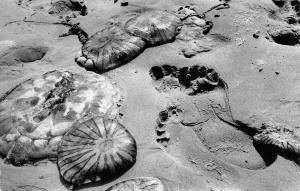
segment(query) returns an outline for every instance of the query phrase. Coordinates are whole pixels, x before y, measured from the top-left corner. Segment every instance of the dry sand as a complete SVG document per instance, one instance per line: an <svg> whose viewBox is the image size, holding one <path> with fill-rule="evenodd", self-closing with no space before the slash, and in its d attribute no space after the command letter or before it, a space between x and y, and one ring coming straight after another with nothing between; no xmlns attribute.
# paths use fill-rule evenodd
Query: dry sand
<svg viewBox="0 0 300 191"><path fill-rule="evenodd" d="M80 187L81 190L104 190L119 181L140 176L152 176L160 178L169 190L204 191L220 190L227 191L300 191L300 167L292 161L265 148L255 148L251 137L243 132L215 118L208 120L199 110L205 110L210 99L219 100L223 105L220 90L216 90L207 94L190 96L179 90L160 92L155 89L155 84L149 74L151 67L166 64L178 67L190 66L198 64L214 68L228 84L232 112L235 118L246 123L258 123L262 120L271 120L293 126L300 125L299 99L300 95L299 77L300 71L300 49L298 45L291 46L279 44L266 39L268 27L277 23L268 16L270 10L279 9L271 0L231 0L229 9L215 10L207 14L207 18L211 19L214 25L210 33L216 37L209 40L198 40L202 47L209 47L209 51L201 52L190 58L186 58L182 53L184 45L179 41L148 48L129 63L103 74L116 82L125 94L125 100L121 111L123 115L121 121L135 137L138 145L137 163L129 170L116 180L103 185L97 183ZM0 90L2 94L18 83L34 75L41 74L51 70L67 70L73 72L85 72L84 68L75 63L74 58L82 46L76 35L60 38L60 34L67 32L68 27L60 25L17 22L6 25L10 21L20 21L24 19L46 22L56 22L58 18L38 9L38 6L50 6L48 1L24 0L24 6L18 6L14 0L0 0L0 53L7 56L0 59ZM193 5L200 13L221 2L214 0L166 0L162 1L156 0L129 0L129 6L122 7L108 0L86 0L88 15L73 19L90 35L102 29L104 24L116 16L122 17L125 13L144 7L149 7L174 12L182 5ZM33 185L52 191L67 190L60 180L56 163L46 162L20 167L4 164L1 159L0 187L2 191L9 191L21 185ZM167 147L159 147L156 141L155 125L160 111L167 109L170 105L179 107L184 113L179 113L186 123L199 123L199 125L189 126L170 122L165 126L170 137ZM24 46L43 47L25 54L33 55L30 62L24 61L22 55L15 53L6 54L12 46L20 49ZM261 31L258 39L252 36L257 31Z"/></svg>

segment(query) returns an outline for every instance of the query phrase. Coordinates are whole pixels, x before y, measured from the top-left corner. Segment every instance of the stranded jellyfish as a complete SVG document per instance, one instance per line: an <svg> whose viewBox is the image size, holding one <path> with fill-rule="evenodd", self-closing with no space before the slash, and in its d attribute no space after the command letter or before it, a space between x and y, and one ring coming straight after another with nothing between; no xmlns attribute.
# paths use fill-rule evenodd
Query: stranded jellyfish
<svg viewBox="0 0 300 191"><path fill-rule="evenodd" d="M298 128L283 127L279 126L271 125L266 125L262 132L258 133L254 136L254 140L257 142L262 144L271 146L285 152L297 157L297 159L300 155L300 129Z"/></svg>
<svg viewBox="0 0 300 191"><path fill-rule="evenodd" d="M136 160L137 150L136 141L126 128L115 120L112 120L100 117L93 117L81 123L75 124L73 128L65 135L58 149L58 165L61 176L68 182L72 184L71 188L75 186L90 182L103 181L108 181L119 176L133 166Z"/></svg>
<svg viewBox="0 0 300 191"><path fill-rule="evenodd" d="M119 89L105 77L88 72L84 75L67 72L53 71L34 77L19 84L3 95L0 99L0 154L5 157L7 161L19 166L39 159L50 158L56 159L57 155L57 147L62 137L71 127L76 121L86 116L95 115L105 116L109 118L114 118L118 115L120 103L122 99Z"/></svg>
<svg viewBox="0 0 300 191"><path fill-rule="evenodd" d="M127 32L133 35L140 37L145 40L148 44L152 45L156 45L166 43L174 40L180 29L181 23L180 19L175 15L172 14L165 11L155 10L150 10L152 11L147 11L127 21L125 28Z"/></svg>
<svg viewBox="0 0 300 191"><path fill-rule="evenodd" d="M82 48L82 55L76 58L76 62L80 65L84 66L86 69L100 72L106 70L111 69L124 64L139 55L143 50L145 46L145 42L139 37L133 36L125 32L124 30L117 26L111 26L113 27L106 28L96 33L89 38L84 44Z"/></svg>

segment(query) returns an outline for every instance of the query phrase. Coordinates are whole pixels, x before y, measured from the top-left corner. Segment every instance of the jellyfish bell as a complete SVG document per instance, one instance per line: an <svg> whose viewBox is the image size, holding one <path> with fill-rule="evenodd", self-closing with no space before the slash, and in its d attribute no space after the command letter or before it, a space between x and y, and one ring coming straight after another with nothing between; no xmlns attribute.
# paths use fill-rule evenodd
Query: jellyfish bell
<svg viewBox="0 0 300 191"><path fill-rule="evenodd" d="M134 138L126 128L117 121L97 116L89 119L81 123L77 123L68 133L64 135L63 139L58 149L58 162L57 162L60 173L64 180L70 183L74 186L81 185L89 182L104 181L108 181L117 177L124 173L133 166L136 160L137 150L136 142Z"/></svg>
<svg viewBox="0 0 300 191"><path fill-rule="evenodd" d="M77 64L81 65L90 70L98 71L99 72L111 69L124 64L139 55L143 51L145 46L145 42L139 37L133 36L127 33L121 28L117 26L110 26L96 33L89 38L87 42L83 45L82 50L82 55L77 60Z"/></svg>
<svg viewBox="0 0 300 191"><path fill-rule="evenodd" d="M155 10L148 10L133 18L127 21L125 25L125 30L129 33L136 36L140 37L146 41L150 45L157 45L173 41L180 30L181 24L180 18L171 13L165 11Z"/></svg>

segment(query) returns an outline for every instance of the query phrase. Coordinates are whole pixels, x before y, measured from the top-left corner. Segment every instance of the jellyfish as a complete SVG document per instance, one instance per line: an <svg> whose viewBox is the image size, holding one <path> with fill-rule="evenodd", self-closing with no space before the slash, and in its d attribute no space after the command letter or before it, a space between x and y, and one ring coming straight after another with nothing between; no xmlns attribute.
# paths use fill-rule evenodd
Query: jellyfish
<svg viewBox="0 0 300 191"><path fill-rule="evenodd" d="M137 149L136 142L134 138L126 128L117 121L100 117L93 117L81 123L76 124L64 137L58 149L58 165L60 173L64 180L72 184L71 189L75 186L90 182L103 181L108 181L124 173L132 167L136 161Z"/></svg>
<svg viewBox="0 0 300 191"><path fill-rule="evenodd" d="M82 55L75 59L78 64L84 66L86 69L100 72L106 70L111 69L124 64L131 60L140 54L144 50L145 46L145 42L139 37L133 36L125 32L124 30L117 26L111 26L100 31L91 36L84 44L82 48Z"/></svg>
<svg viewBox="0 0 300 191"><path fill-rule="evenodd" d="M266 127L262 132L258 133L253 137L256 142L267 145L272 146L280 150L298 157L300 156L300 132L299 128L278 127L273 125L267 125L267 129Z"/></svg>
<svg viewBox="0 0 300 191"><path fill-rule="evenodd" d="M63 135L70 130L73 124L78 120L86 116L101 115L110 118L114 118L118 115L120 103L122 98L119 89L105 77L88 72L84 75L69 72L51 71L44 74L25 81L16 86L4 94L0 99L0 155L4 156L7 162L17 165L27 164L40 159L50 159L57 157L57 147Z"/></svg>
<svg viewBox="0 0 300 191"><path fill-rule="evenodd" d="M107 189L106 191L141 191L145 190L150 191L164 191L165 189L163 184L160 179L153 177L137 177L139 178L135 178L123 181L116 184Z"/></svg>
<svg viewBox="0 0 300 191"><path fill-rule="evenodd" d="M146 41L150 45L156 45L166 43L174 40L176 36L180 31L181 23L180 19L175 15L172 14L165 11L155 10L150 10L152 11L147 11L127 21L125 25L125 30L129 33L138 37L140 37Z"/></svg>

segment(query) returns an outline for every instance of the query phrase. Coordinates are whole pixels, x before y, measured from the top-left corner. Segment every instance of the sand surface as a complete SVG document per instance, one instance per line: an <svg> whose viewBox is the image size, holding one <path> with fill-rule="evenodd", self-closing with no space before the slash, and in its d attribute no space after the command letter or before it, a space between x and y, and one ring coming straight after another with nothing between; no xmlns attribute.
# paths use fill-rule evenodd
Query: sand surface
<svg viewBox="0 0 300 191"><path fill-rule="evenodd" d="M206 15L214 24L210 32L211 38L207 40L197 39L199 44L210 50L197 52L190 58L183 56L182 49L190 46L177 40L173 42L145 49L141 54L128 63L102 74L116 82L123 92L125 97L121 112L121 122L132 134L136 140L138 151L136 164L119 178L106 184L95 183L83 186L77 189L93 191L105 190L112 185L123 180L143 176L151 176L161 178L167 190L198 191L296 191L300 190L300 167L293 161L265 148L255 148L252 137L230 125L208 115L204 115L208 102L212 99L224 106L221 90L215 90L209 93L190 96L178 89L172 89L168 91L158 91L155 82L149 74L151 67L165 64L178 67L201 65L214 68L228 85L229 95L232 113L235 118L247 124L258 123L262 120L271 120L293 126L300 126L300 84L300 50L299 45L282 45L264 37L271 25L282 26L268 16L270 11L279 9L271 0L231 0L229 9L213 10ZM17 84L35 75L40 75L48 71L55 70L83 73L87 70L75 63L74 58L82 45L76 36L58 37L67 32L69 28L61 25L21 22L24 18L28 20L53 23L60 19L56 16L48 15L45 10L49 4L48 0L23 0L24 4L20 6L13 0L0 0L0 7L0 74L0 93L3 94ZM216 0L143 0L145 1L129 0L129 5L124 7L107 0L86 0L88 14L73 19L90 35L102 29L107 21L142 8L153 8L175 12L180 6L193 5L200 14L211 7L220 3ZM18 167L6 164L0 160L0 191L10 191L21 185L34 185L52 191L68 190L60 180L58 169L55 163L44 161L37 164ZM158 144L155 130L156 122L160 112L171 106L175 106L180 109L179 115L187 123L195 123L189 127L179 123L168 122L165 128L170 136L167 148ZM12 47L18 47L22 53L8 53ZM32 55L29 62L23 59L22 54ZM258 39L252 36L260 30ZM28 47L37 47L38 51L29 49ZM23 45L29 52L22 52Z"/></svg>

